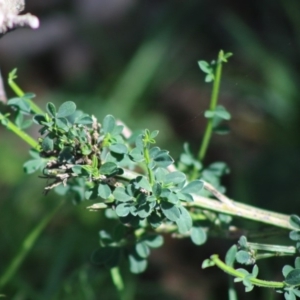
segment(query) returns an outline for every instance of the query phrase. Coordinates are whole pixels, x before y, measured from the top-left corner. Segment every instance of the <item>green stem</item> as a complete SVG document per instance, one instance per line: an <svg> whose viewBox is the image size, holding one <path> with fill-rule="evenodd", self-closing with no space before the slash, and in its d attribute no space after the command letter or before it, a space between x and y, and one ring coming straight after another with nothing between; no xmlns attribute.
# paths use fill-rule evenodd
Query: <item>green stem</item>
<svg viewBox="0 0 300 300"><path fill-rule="evenodd" d="M44 217L40 222L28 235L23 242L21 248L17 254L9 265L4 273L0 278L0 289L3 289L4 287L10 280L15 274L24 260L27 255L33 247L35 244L38 238L49 223L52 219L61 206L62 206L63 202L60 202L57 206Z"/></svg>
<svg viewBox="0 0 300 300"><path fill-rule="evenodd" d="M146 164L148 174L149 178L150 185L153 186L155 182L154 177L154 175L152 170L149 166L149 165L151 161L148 147L146 146L148 145L144 145L144 156Z"/></svg>
<svg viewBox="0 0 300 300"><path fill-rule="evenodd" d="M24 91L15 83L14 78L17 78L15 77L9 77L8 79L8 83L10 87L14 92L17 96L22 97L25 95ZM29 98L28 101L30 105L32 111L36 114L44 114L44 111L32 101Z"/></svg>
<svg viewBox="0 0 300 300"><path fill-rule="evenodd" d="M120 273L119 267L115 267L110 269L110 272L113 283L117 290L119 295L119 299L122 300L126 299L125 298L124 293L124 285L121 274Z"/></svg>
<svg viewBox="0 0 300 300"><path fill-rule="evenodd" d="M222 70L222 59L224 54L225 53L221 50L218 55L217 65L215 73L215 80L214 78L212 93L210 101L210 105L209 109L210 111L214 111L217 105L219 91L221 78ZM204 135L198 155L198 160L203 161L206 154L211 137L213 128L213 118L209 118L207 122L207 123Z"/></svg>
<svg viewBox="0 0 300 300"><path fill-rule="evenodd" d="M239 278L244 279L247 275L227 265L222 261L218 258L218 255L212 255L210 258L212 262L226 273L235 277ZM254 285L262 287L271 288L283 288L287 285L284 282L268 281L263 280L255 278L249 278L250 282Z"/></svg>
<svg viewBox="0 0 300 300"><path fill-rule="evenodd" d="M32 110L34 114L44 114L44 112L39 106L35 104L32 100L28 99L28 101L30 104L31 110Z"/></svg>
<svg viewBox="0 0 300 300"><path fill-rule="evenodd" d="M17 96L21 97L25 95L25 94L21 88L14 82L13 78L9 77L8 79L8 83L10 87L15 93Z"/></svg>
<svg viewBox="0 0 300 300"><path fill-rule="evenodd" d="M0 112L0 122L10 130L12 131L23 140L33 148L39 150L39 146L38 142L26 133L16 126L16 125L6 118L7 117Z"/></svg>

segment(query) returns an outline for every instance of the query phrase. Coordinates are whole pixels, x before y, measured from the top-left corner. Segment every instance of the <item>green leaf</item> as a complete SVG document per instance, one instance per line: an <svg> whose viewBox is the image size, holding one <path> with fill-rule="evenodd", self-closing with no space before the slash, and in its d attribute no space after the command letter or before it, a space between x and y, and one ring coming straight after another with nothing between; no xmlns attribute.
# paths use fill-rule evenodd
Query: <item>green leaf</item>
<svg viewBox="0 0 300 300"><path fill-rule="evenodd" d="M43 166L44 163L42 159L38 158L40 159L35 159L27 161L23 166L24 170L27 174L31 174L38 170L39 168Z"/></svg>
<svg viewBox="0 0 300 300"><path fill-rule="evenodd" d="M162 168L157 168L154 172L156 180L156 181L163 182L164 182L165 178L165 177L168 173L168 171L166 169Z"/></svg>
<svg viewBox="0 0 300 300"><path fill-rule="evenodd" d="M249 292L253 290L254 286L254 285L250 283L249 285L245 286L245 292Z"/></svg>
<svg viewBox="0 0 300 300"><path fill-rule="evenodd" d="M126 154L128 153L128 149L126 145L125 144L117 143L118 144L113 144L109 146L110 151L114 152L115 153L122 154Z"/></svg>
<svg viewBox="0 0 300 300"><path fill-rule="evenodd" d="M285 300L296 300L296 297L294 293L292 293L294 292L290 290L290 291L285 292L284 294Z"/></svg>
<svg viewBox="0 0 300 300"><path fill-rule="evenodd" d="M148 180L149 179L145 179L147 178L143 176L138 176L136 179L137 182L139 187L145 189L147 191L151 192L152 190L152 188Z"/></svg>
<svg viewBox="0 0 300 300"><path fill-rule="evenodd" d="M46 117L44 115L38 114L34 116L33 119L34 122L40 125L42 125L47 122Z"/></svg>
<svg viewBox="0 0 300 300"><path fill-rule="evenodd" d="M68 147L64 147L59 154L58 157L59 162L70 162L70 163L72 162L74 157L73 154L73 149L74 148L66 146Z"/></svg>
<svg viewBox="0 0 300 300"><path fill-rule="evenodd" d="M192 194L201 195L201 191L203 187L203 182L199 180L195 180L187 184L181 191L181 193L185 193Z"/></svg>
<svg viewBox="0 0 300 300"><path fill-rule="evenodd" d="M209 73L211 74L207 74L205 78L205 82L212 82L213 81L215 77L213 73Z"/></svg>
<svg viewBox="0 0 300 300"><path fill-rule="evenodd" d="M247 251L241 250L236 253L236 259L238 263L245 264L249 264L250 261L251 263L251 257L250 255Z"/></svg>
<svg viewBox="0 0 300 300"><path fill-rule="evenodd" d="M111 133L113 136L120 135L122 132L124 128L124 126L122 125L116 125Z"/></svg>
<svg viewBox="0 0 300 300"><path fill-rule="evenodd" d="M295 260L295 264L294 262L295 268L296 269L300 269L300 257L296 257Z"/></svg>
<svg viewBox="0 0 300 300"><path fill-rule="evenodd" d="M209 118L207 119L212 118L215 116L215 111L210 110L206 110L204 114L205 118Z"/></svg>
<svg viewBox="0 0 300 300"><path fill-rule="evenodd" d="M57 118L64 118L73 114L76 110L76 105L75 103L71 101L66 101L68 102L65 102L60 106L56 115Z"/></svg>
<svg viewBox="0 0 300 300"><path fill-rule="evenodd" d="M222 61L226 63L227 61L228 63L228 58L232 56L234 54L230 52L227 52L227 54L226 52L222 58Z"/></svg>
<svg viewBox="0 0 300 300"><path fill-rule="evenodd" d="M154 160L157 166L165 168L172 164L174 161L170 155L169 155L167 151L160 150L162 151L157 152L159 153L154 157Z"/></svg>
<svg viewBox="0 0 300 300"><path fill-rule="evenodd" d="M93 124L93 121L92 117L91 117L88 115L83 114L79 117L75 118L74 122L75 124L79 124L86 125Z"/></svg>
<svg viewBox="0 0 300 300"><path fill-rule="evenodd" d="M161 151L159 147L152 147L149 152L150 157L153 158Z"/></svg>
<svg viewBox="0 0 300 300"><path fill-rule="evenodd" d="M69 129L69 127L67 119L63 118L56 118L55 121L56 125L58 128L63 130L67 132Z"/></svg>
<svg viewBox="0 0 300 300"><path fill-rule="evenodd" d="M241 236L238 242L238 244L239 244L241 248L245 248L249 246L248 245L247 238L245 236Z"/></svg>
<svg viewBox="0 0 300 300"><path fill-rule="evenodd" d="M152 188L153 194L154 196L159 197L161 193L162 189L160 184L159 183L155 183Z"/></svg>
<svg viewBox="0 0 300 300"><path fill-rule="evenodd" d="M54 147L54 143L52 139L50 139L47 135L42 142L41 147L42 145L42 149L46 152L51 151L53 151Z"/></svg>
<svg viewBox="0 0 300 300"><path fill-rule="evenodd" d="M190 236L193 243L197 245L201 245L205 243L207 239L207 235L205 231L202 227L196 226L198 227L194 226L191 229Z"/></svg>
<svg viewBox="0 0 300 300"><path fill-rule="evenodd" d="M180 212L180 216L179 217L176 221L176 225L177 223L179 233L183 234L189 231L192 227L192 219L188 211L182 206L179 207Z"/></svg>
<svg viewBox="0 0 300 300"><path fill-rule="evenodd" d="M26 129L32 125L33 121L29 119L25 120L22 120L22 123L17 124L17 120L16 119L16 124L19 128L23 130ZM22 116L24 115L20 114L18 115Z"/></svg>
<svg viewBox="0 0 300 300"><path fill-rule="evenodd" d="M300 239L300 232L298 231L291 231L289 234L289 238L294 241L299 241Z"/></svg>
<svg viewBox="0 0 300 300"><path fill-rule="evenodd" d="M131 205L130 205L127 203L121 203L117 205L116 210L116 214L120 217L124 217L128 215L130 211Z"/></svg>
<svg viewBox="0 0 300 300"><path fill-rule="evenodd" d="M190 194L178 192L177 195L178 199L182 200L180 201L192 202L194 201L192 196Z"/></svg>
<svg viewBox="0 0 300 300"><path fill-rule="evenodd" d="M98 187L98 196L99 196L104 199L106 199L111 195L111 191L110 187L106 184L104 183L100 183Z"/></svg>
<svg viewBox="0 0 300 300"><path fill-rule="evenodd" d="M175 171L170 173L165 176L165 181L166 185L168 183L172 183L176 185L177 184L184 182L186 179L186 175L183 173L179 171Z"/></svg>
<svg viewBox="0 0 300 300"><path fill-rule="evenodd" d="M32 99L36 97L37 96L33 93L32 93L28 92L30 93L25 93L22 97L22 98L27 99Z"/></svg>
<svg viewBox="0 0 300 300"><path fill-rule="evenodd" d="M147 264L147 260L144 259L140 257L137 254L133 253L135 254L131 254L127 257L129 258L130 270L132 273L137 274L141 273L146 270Z"/></svg>
<svg viewBox="0 0 300 300"><path fill-rule="evenodd" d="M91 173L87 171L86 168L81 165L74 165L72 168L72 170L75 174L83 176L87 176Z"/></svg>
<svg viewBox="0 0 300 300"><path fill-rule="evenodd" d="M135 249L138 255L143 258L147 258L150 254L150 250L148 246L145 242L141 241L140 241L135 245Z"/></svg>
<svg viewBox="0 0 300 300"><path fill-rule="evenodd" d="M56 109L54 104L50 102L48 102L46 106L46 109L48 113L51 117L55 117L56 113Z"/></svg>
<svg viewBox="0 0 300 300"><path fill-rule="evenodd" d="M158 228L162 223L162 217L161 217L157 214L158 213L152 212L150 216L147 219L150 224L153 228Z"/></svg>
<svg viewBox="0 0 300 300"><path fill-rule="evenodd" d="M202 265L202 269L204 269L210 267L215 266L215 264L211 259L207 259L203 261Z"/></svg>
<svg viewBox="0 0 300 300"><path fill-rule="evenodd" d="M16 107L19 110L26 113L30 113L31 109L30 102L29 104L28 100L23 97L19 97L21 98L13 98L9 100L8 100L7 104L10 106Z"/></svg>
<svg viewBox="0 0 300 300"><path fill-rule="evenodd" d="M258 266L256 265L254 265L252 271L252 277L256 278L258 274L259 270Z"/></svg>
<svg viewBox="0 0 300 300"><path fill-rule="evenodd" d="M300 217L296 215L291 215L289 222L291 226L296 227L294 228L300 229Z"/></svg>
<svg viewBox="0 0 300 300"><path fill-rule="evenodd" d="M231 267L235 266L234 265L236 255L237 251L237 247L238 246L235 245L231 246L227 252L225 257L225 261L226 265L230 266Z"/></svg>
<svg viewBox="0 0 300 300"><path fill-rule="evenodd" d="M160 132L157 130L155 130L151 132L150 137L150 138L154 139L158 134Z"/></svg>
<svg viewBox="0 0 300 300"><path fill-rule="evenodd" d="M117 219L119 218L115 212L116 211L110 208L107 208L105 211L105 217L109 219Z"/></svg>
<svg viewBox="0 0 300 300"><path fill-rule="evenodd" d="M136 210L136 215L143 219L147 217L151 214L151 209L149 204L147 202L146 204L139 206Z"/></svg>
<svg viewBox="0 0 300 300"><path fill-rule="evenodd" d="M84 195L85 197L85 199L89 200L96 199L98 196L98 191L97 186L95 186L85 191Z"/></svg>
<svg viewBox="0 0 300 300"><path fill-rule="evenodd" d="M115 118L111 115L107 115L104 119L102 124L104 133L111 133L114 129L116 123Z"/></svg>
<svg viewBox="0 0 300 300"><path fill-rule="evenodd" d="M101 166L99 170L100 174L107 175L108 175L112 174L116 172L118 168L116 164L112 162L107 162L102 165Z"/></svg>
<svg viewBox="0 0 300 300"><path fill-rule="evenodd" d="M143 150L144 145L143 140L143 134L138 134L135 140L135 142L136 148L140 149L142 152Z"/></svg>
<svg viewBox="0 0 300 300"><path fill-rule="evenodd" d="M135 148L131 150L129 154L131 159L136 162L141 162L145 159L143 154L141 150L139 148Z"/></svg>
<svg viewBox="0 0 300 300"><path fill-rule="evenodd" d="M288 273L288 274L285 278L285 282L290 285L299 285L300 283L300 269L295 269Z"/></svg>
<svg viewBox="0 0 300 300"><path fill-rule="evenodd" d="M126 193L125 189L122 187L118 187L114 190L113 195L114 196L116 200L123 202L126 202L132 200L132 197Z"/></svg>
<svg viewBox="0 0 300 300"><path fill-rule="evenodd" d="M142 237L143 240L149 247L154 248L158 248L162 246L164 241L163 237L162 235L152 234L147 234Z"/></svg>
<svg viewBox="0 0 300 300"><path fill-rule="evenodd" d="M211 73L212 71L210 66L208 62L201 60L202 61L198 61L198 65L201 70L205 73Z"/></svg>
<svg viewBox="0 0 300 300"><path fill-rule="evenodd" d="M180 211L178 207L171 203L164 201L162 201L160 206L163 213L167 218L168 219L175 222L179 219L180 215Z"/></svg>
<svg viewBox="0 0 300 300"><path fill-rule="evenodd" d="M222 119L226 120L230 120L231 118L231 116L229 112L222 106L217 106L215 111L215 115L221 118Z"/></svg>
<svg viewBox="0 0 300 300"><path fill-rule="evenodd" d="M292 292L296 295L294 296L300 297L300 291L298 289L294 288L293 288Z"/></svg>
<svg viewBox="0 0 300 300"><path fill-rule="evenodd" d="M293 270L295 269L293 267L289 265L285 265L282 270L283 276L285 277Z"/></svg>

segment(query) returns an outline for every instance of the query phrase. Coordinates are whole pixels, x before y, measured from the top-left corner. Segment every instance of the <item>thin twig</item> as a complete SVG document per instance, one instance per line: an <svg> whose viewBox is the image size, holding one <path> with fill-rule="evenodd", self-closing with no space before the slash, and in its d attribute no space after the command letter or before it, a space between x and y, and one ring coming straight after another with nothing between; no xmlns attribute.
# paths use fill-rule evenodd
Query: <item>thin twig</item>
<svg viewBox="0 0 300 300"><path fill-rule="evenodd" d="M223 203L224 203L230 206L234 206L234 202L226 196L218 191L217 189L207 182L202 180L201 180L204 184L203 188L211 193L219 200Z"/></svg>
<svg viewBox="0 0 300 300"><path fill-rule="evenodd" d="M4 87L3 80L1 72L1 69L0 72L0 102L3 102L5 104L7 103L7 99L6 94Z"/></svg>

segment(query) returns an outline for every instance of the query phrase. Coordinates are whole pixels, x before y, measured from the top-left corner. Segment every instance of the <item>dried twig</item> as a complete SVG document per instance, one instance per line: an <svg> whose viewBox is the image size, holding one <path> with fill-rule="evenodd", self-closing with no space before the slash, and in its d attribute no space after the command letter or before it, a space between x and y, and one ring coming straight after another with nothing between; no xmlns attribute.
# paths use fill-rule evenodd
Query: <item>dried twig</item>
<svg viewBox="0 0 300 300"><path fill-rule="evenodd" d="M6 93L4 87L3 80L1 72L1 69L0 72L0 102L3 102L5 105L7 101Z"/></svg>

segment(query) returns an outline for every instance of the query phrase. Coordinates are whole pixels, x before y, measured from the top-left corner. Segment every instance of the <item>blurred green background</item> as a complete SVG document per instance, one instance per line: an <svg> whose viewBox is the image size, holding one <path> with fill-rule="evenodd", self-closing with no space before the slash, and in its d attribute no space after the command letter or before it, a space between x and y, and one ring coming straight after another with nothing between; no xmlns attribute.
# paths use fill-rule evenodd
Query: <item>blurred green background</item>
<svg viewBox="0 0 300 300"><path fill-rule="evenodd" d="M50 0L46 1L28 0L26 10L40 17L41 27L36 31L22 29L8 34L0 40L0 66L4 78L12 68L18 67L18 82L25 91L37 93L36 103L43 107L48 100L58 105L67 100L75 101L80 108L101 118L110 113L121 119L132 129L145 128L160 129L159 146L167 148L175 159L179 156L184 141L189 142L193 151L197 151L205 125L203 114L209 103L211 85L204 83L204 74L198 69L198 59L213 60L221 49L235 53L224 67L220 101L232 114L230 136L214 136L205 162L224 161L231 167L231 174L224 179L228 195L233 199L272 210L299 214L300 183L297 176L300 170L299 147L300 104L298 90L300 79L300 2L296 0L266 0L242 1L231 0L173 1L97 0ZM2 292L11 300L98 299L118 299L108 271L90 264L90 255L98 247L98 231L107 224L101 214L87 212L87 202L76 206L68 203L63 206L43 233L17 273ZM150 266L144 274L135 277L122 268L128 300L139 299L218 299L227 297L228 277L217 269L200 270L202 261L214 252L223 255L234 241L211 239L203 247L196 247L186 240L175 240L166 236L164 247L154 251L150 259ZM28 146L4 128L0 128L1 141L0 160L0 275L5 270L29 232L61 200L53 192L45 197L42 193L45 183L35 174L25 177L21 166L29 157ZM283 280L280 272L284 259L266 261L261 276L270 279ZM259 289L247 294L237 285L240 299L281 299L281 295ZM38 137L37 128L30 131L33 137ZM247 223L252 228L263 229L255 224ZM7 96L14 96L7 87Z"/></svg>

